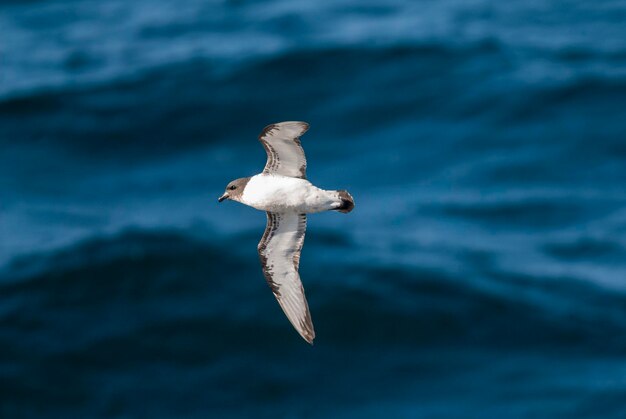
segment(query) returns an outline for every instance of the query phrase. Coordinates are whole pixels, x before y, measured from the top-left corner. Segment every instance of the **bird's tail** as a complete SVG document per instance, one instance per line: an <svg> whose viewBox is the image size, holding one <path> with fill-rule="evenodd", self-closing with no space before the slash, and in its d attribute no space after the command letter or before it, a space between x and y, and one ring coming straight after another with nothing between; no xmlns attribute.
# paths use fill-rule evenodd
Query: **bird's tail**
<svg viewBox="0 0 626 419"><path fill-rule="evenodd" d="M353 197L345 190L336 190L341 203L339 207L334 209L338 211L344 213L348 213L352 211L355 207L355 203Z"/></svg>

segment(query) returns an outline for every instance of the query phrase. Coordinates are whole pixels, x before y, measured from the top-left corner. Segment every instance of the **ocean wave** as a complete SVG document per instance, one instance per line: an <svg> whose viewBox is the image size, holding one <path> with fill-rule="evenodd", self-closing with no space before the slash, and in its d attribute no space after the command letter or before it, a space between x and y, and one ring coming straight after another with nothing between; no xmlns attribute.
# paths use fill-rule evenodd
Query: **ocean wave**
<svg viewBox="0 0 626 419"><path fill-rule="evenodd" d="M112 237L90 240L59 252L25 258L0 285L3 303L0 309L0 388L3 415L41 417L38 406L46 406L46 415L106 417L150 412L152 417L178 416L187 408L191 416L276 417L276 408L256 408L256 404L272 407L279 396L281 408L301 411L303 398L337 395L359 382L358 391L352 394L359 406L369 410L368 399L389 400L439 394L441 386L457 385L469 391L480 382L479 399L486 386L497 393L500 383L507 383L507 392L525 392L539 383L547 391L561 388L560 382L583 379L578 369L610 372L620 365L626 345L626 308L624 297L569 280L538 285L535 278L502 274L497 282L517 285L505 288L452 276L434 270L341 263L340 254L351 246L331 236L307 242L307 247L337 245L337 263L327 268L317 263L314 270L301 267L318 336L313 349L301 341L281 312L260 273L254 247L241 251L236 243L248 240L245 236L217 244L177 231L135 231ZM621 398L602 392L607 412L618 412ZM510 401L490 403L491 409L508 412ZM439 401L419 404L430 412L438 411ZM42 259L41 269L28 272L23 268ZM343 409L334 403L325 408L331 415ZM380 382L390 382L389 389L380 389ZM243 399L246 406L232 407Z"/></svg>
<svg viewBox="0 0 626 419"><path fill-rule="evenodd" d="M163 0L156 9L153 2L139 1L131 3L115 0L100 5L78 0L67 1L55 0L38 7L18 2L5 3L0 9L3 13L3 28L7 37L5 69L2 75L7 81L0 86L0 95L4 97L20 92L62 88L67 85L98 83L112 79L128 77L168 63L204 60L212 62L223 71L298 49L318 49L337 45L363 47L378 45L383 48L404 44L421 44L430 42L461 47L486 41L500 44L506 51L516 51L509 64L522 57L530 62L537 55L572 63L594 63L581 71L612 72L616 60L622 60L625 50L619 17L623 14L623 6L614 2L597 2L592 5L573 1L565 15L557 3L549 2L539 10L523 1L512 1L505 10L488 3L469 6L455 1L444 1L426 5L418 5L401 0L384 5L322 2L315 5L315 10L297 3L287 7L282 1L268 1L261 7L253 2L187 1L184 7ZM538 13L543 19L531 18Z"/></svg>
<svg viewBox="0 0 626 419"><path fill-rule="evenodd" d="M256 241L256 237L231 239L219 246L175 231L131 231L110 238L91 240L61 251L21 258L6 268L0 288L4 300L0 320L7 335L20 336L11 345L26 345L34 339L50 339L70 324L92 324L86 332L46 346L52 352L73 350L119 334L136 333L138 329L157 334L169 325L189 323L182 329L209 342L213 335L240 345L243 340L251 342L261 333L268 334L283 344L293 337L261 275L253 246L247 251L237 250L236 242ZM452 340L471 345L510 345L518 348L525 345L561 345L564 341L603 350L623 349L626 341L620 337L626 329L625 297L572 279L546 281L481 265L485 259L480 258L467 265L467 272L482 272L487 281L467 281L452 274L432 268L409 267L401 268L336 262L331 266L310 270L311 259L303 265L303 276L320 339L330 345L342 345L381 341L401 345L437 345ZM350 245L332 235L317 235L307 242L307 256L315 258L331 245L336 253L350 252Z"/></svg>
<svg viewBox="0 0 626 419"><path fill-rule="evenodd" d="M572 112L612 111L626 91L626 80L583 77L567 82L533 86L514 80L506 54L497 44L486 42L460 48L437 44L430 44L375 48L332 48L291 52L253 63L227 76L215 76L211 61L193 61L161 67L128 79L112 79L101 85L77 87L71 84L54 91L41 90L17 97L6 97L0 100L0 141L22 144L44 143L64 146L69 152L126 159L146 158L244 138L270 121L298 118L327 120L326 132L343 133L349 124L351 135L359 135L396 124L420 121L454 120L457 125L467 121L484 121L497 127L504 126L514 135L518 126L531 126L553 114L558 119ZM602 136L609 138L624 127L616 123ZM495 80L503 77L513 78L506 87ZM336 98L339 91L351 93ZM541 108L534 105L539 102L546 103Z"/></svg>

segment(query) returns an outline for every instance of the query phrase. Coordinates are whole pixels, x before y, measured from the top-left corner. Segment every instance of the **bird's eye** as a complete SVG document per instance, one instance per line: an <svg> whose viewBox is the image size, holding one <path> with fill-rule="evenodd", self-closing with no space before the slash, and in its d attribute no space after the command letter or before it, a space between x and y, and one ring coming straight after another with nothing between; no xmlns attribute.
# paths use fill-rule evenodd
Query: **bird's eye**
<svg viewBox="0 0 626 419"><path fill-rule="evenodd" d="M231 185L228 189L231 190L235 190L237 187L235 185Z"/></svg>

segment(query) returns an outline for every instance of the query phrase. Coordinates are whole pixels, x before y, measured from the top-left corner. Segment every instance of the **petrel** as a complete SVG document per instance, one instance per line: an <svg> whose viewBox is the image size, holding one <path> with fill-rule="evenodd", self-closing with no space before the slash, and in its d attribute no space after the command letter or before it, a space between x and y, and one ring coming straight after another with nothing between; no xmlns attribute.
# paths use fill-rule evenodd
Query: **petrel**
<svg viewBox="0 0 626 419"><path fill-rule="evenodd" d="M315 186L306 179L306 161L300 138L310 128L306 122L290 121L267 125L258 137L267 154L267 161L263 172L254 176L236 179L227 185L224 194L217 200L221 202L230 199L266 212L267 220L265 231L258 245L258 251L264 275L280 306L291 323L298 332L308 343L312 344L315 336L314 328L298 270L300 257L305 235L307 214L333 210L348 214L355 206L353 198L346 190L324 190Z"/></svg>

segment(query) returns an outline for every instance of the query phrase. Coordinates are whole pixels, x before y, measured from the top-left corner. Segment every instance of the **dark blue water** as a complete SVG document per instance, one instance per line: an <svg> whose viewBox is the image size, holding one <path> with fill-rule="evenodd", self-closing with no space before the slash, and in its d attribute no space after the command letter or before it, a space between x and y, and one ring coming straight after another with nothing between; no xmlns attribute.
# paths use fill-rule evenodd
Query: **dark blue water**
<svg viewBox="0 0 626 419"><path fill-rule="evenodd" d="M206 418L221 417L314 418L626 418L626 4L622 1L455 1L190 1L52 0L2 3L0 13L0 418ZM263 279L255 248L265 226L265 214L230 202L216 204L228 180L260 172L266 157L255 137L269 122L307 120L312 127L302 140L309 160L308 178L323 188L351 190L358 207L348 215L329 213L311 216L300 268L318 334L312 348L292 330Z"/></svg>

